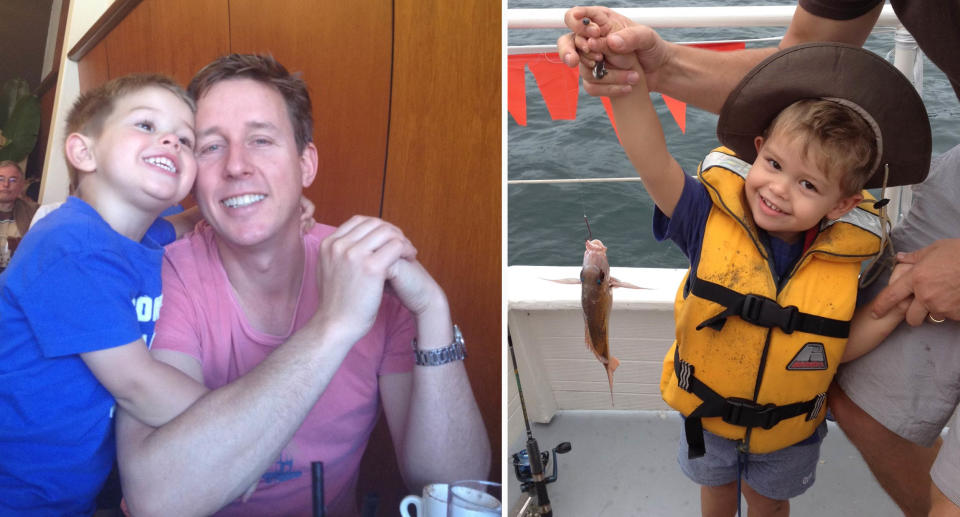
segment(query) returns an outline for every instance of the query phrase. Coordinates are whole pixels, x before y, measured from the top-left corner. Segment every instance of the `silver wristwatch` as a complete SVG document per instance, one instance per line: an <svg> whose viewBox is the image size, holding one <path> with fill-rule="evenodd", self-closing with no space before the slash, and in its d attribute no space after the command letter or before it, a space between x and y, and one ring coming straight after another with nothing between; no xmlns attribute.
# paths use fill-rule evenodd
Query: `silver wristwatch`
<svg viewBox="0 0 960 517"><path fill-rule="evenodd" d="M415 355L415 363L419 366L439 366L454 361L460 361L465 359L467 355L463 337L457 325L453 325L454 340L451 344L445 347L423 351L416 348L416 337L412 343Z"/></svg>

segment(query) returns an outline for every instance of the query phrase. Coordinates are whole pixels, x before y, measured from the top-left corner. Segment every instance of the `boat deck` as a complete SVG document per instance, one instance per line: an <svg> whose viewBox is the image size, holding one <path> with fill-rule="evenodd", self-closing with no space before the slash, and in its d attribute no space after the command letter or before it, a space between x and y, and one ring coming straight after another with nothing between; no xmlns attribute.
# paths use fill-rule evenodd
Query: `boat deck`
<svg viewBox="0 0 960 517"><path fill-rule="evenodd" d="M681 421L678 413L670 411L562 410L557 413L549 424L531 423L533 435L542 451L547 451L568 440L572 446L570 453L558 455L558 480L548 485L548 492L556 517L609 516L677 517L700 515L698 486L683 475L677 464L676 458ZM798 516L896 516L902 514L879 486L856 450L833 422L828 422L829 431L824 441L814 487L791 501L791 514ZM512 508L514 516L526 494L521 493L512 465L512 459L508 456L507 508ZM525 447L524 435L512 442L507 452L511 455ZM552 461L546 473L552 472Z"/></svg>

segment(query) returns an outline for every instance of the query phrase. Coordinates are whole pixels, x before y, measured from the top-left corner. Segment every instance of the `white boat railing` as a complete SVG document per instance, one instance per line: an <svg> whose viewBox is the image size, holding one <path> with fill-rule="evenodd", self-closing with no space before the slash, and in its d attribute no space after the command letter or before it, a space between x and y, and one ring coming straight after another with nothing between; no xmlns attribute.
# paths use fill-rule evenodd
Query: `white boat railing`
<svg viewBox="0 0 960 517"><path fill-rule="evenodd" d="M619 8L612 9L634 21L655 28L761 27L789 25L795 10L795 6L729 6L683 7ZM882 9L875 27L896 28L893 53L893 64L910 79L921 94L923 89L922 56L914 39L900 24L891 5L887 4ZM567 28L563 21L567 8L550 8L546 9L507 9L507 29L560 29ZM887 208L892 221L898 221L910 205L911 191L909 187L898 187L887 190L887 196L891 201ZM508 185L531 183L607 182L637 181L632 178L601 178L597 179L567 179L507 180ZM508 46L508 55L523 53L549 53L557 51L554 43L548 45ZM745 41L779 41L778 37ZM688 44L706 42L677 42ZM717 40L710 43L721 43L726 41Z"/></svg>
<svg viewBox="0 0 960 517"><path fill-rule="evenodd" d="M727 27L788 26L795 10L795 6L732 6L686 7L614 8L613 10L626 16L632 20L656 28ZM567 8L553 8L549 9L507 9L508 29L553 29L566 27L563 21ZM887 4L883 8L876 26L897 27L899 23L891 5Z"/></svg>

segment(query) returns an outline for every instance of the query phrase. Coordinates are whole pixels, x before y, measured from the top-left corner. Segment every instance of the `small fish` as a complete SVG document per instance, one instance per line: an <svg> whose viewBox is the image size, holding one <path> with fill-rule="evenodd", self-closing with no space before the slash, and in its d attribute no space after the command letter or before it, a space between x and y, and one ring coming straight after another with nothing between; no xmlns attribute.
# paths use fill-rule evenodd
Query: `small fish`
<svg viewBox="0 0 960 517"><path fill-rule="evenodd" d="M604 78L608 72L605 67L604 59L601 58L600 60L596 61L595 65L592 72L594 78L599 80Z"/></svg>
<svg viewBox="0 0 960 517"><path fill-rule="evenodd" d="M610 270L606 254L607 249L600 240L586 240L586 248L579 282L572 280L554 280L561 283L581 283L581 305L583 310L585 325L585 339L587 347L603 365L607 373L610 388L611 404L613 405L612 385L614 372L621 362L610 354L608 330L612 303L612 288L621 287L639 289L644 288L610 277Z"/></svg>

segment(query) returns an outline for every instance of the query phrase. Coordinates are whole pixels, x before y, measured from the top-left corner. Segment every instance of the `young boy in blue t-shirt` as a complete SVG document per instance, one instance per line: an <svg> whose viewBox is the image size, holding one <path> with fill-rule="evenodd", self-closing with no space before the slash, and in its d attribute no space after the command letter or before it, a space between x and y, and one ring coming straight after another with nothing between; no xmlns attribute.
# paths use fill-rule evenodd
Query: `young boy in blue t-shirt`
<svg viewBox="0 0 960 517"><path fill-rule="evenodd" d="M95 499L115 460L113 418L115 403L147 424L158 426L175 417L206 391L202 385L166 364L153 360L148 350L161 304L161 260L163 248L144 234L162 211L184 199L197 175L193 149L195 104L175 82L163 76L137 75L118 78L80 96L68 116L65 155L77 193L28 232L0 282L0 515L91 515Z"/></svg>
<svg viewBox="0 0 960 517"><path fill-rule="evenodd" d="M841 44L822 43L797 46L778 52L755 67L730 94L720 114L717 133L722 145L701 161L698 177L687 176L670 154L635 55L631 65L642 81L628 93L611 99L615 121L624 149L656 205L653 229L658 240L672 239L690 260L690 269L675 301L676 341L665 357L660 386L665 401L685 417L678 459L683 472L701 487L701 507L703 515L731 515L738 509L740 478L751 514L788 515L789 500L813 485L824 425L826 391L839 363L864 354L877 344L902 320L904 306L879 320L855 306L861 262L881 255L885 233L875 203L866 201L862 188L921 182L929 166L930 129L922 102L911 84L895 68L869 51ZM595 76L603 77L603 61L598 61ZM608 56L622 66L625 56Z"/></svg>

